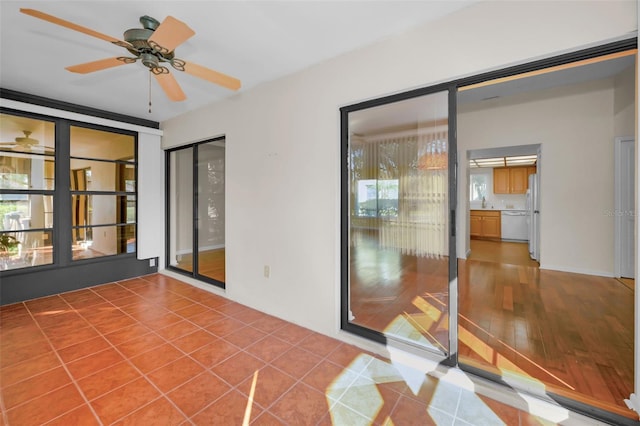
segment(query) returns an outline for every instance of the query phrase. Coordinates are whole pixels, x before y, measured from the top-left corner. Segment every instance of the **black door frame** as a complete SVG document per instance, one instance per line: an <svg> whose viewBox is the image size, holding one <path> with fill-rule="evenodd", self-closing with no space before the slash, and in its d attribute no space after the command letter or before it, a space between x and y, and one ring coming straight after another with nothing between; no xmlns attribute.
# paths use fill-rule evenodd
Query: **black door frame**
<svg viewBox="0 0 640 426"><path fill-rule="evenodd" d="M226 141L226 136L221 136L194 143L165 150L165 162L166 166L165 189L166 196L165 215L166 219L165 228L165 235L167 235L165 246L165 264L167 269L178 273L218 287L222 289L226 289L226 283L200 274L199 271L199 242L198 227L199 223L198 210L198 146L213 142ZM170 227L171 223L170 211L171 201L170 180L172 171L170 158L171 153L190 148L193 149L192 156L192 182L193 186L192 201L192 251L193 271L191 272L172 266L170 260L170 246L172 242L170 239Z"/></svg>
<svg viewBox="0 0 640 426"><path fill-rule="evenodd" d="M349 138L348 117L351 112L409 99L449 89L449 168L450 224L449 292L450 350L442 364L459 368L474 375L505 385L501 377L475 367L458 362L457 316L458 306L456 232L457 142L456 122L457 114L457 90L462 87L541 70L638 48L637 36L573 52L447 82L345 106L340 108L341 124L341 148L340 152L341 186L341 227L340 231L341 263L340 269L341 285L341 329L354 334L379 343L386 344L387 340L384 334L349 322L350 315L349 308L349 203L348 168ZM576 412L614 424L625 425L637 425L636 421L558 394L547 392L548 396L562 406Z"/></svg>

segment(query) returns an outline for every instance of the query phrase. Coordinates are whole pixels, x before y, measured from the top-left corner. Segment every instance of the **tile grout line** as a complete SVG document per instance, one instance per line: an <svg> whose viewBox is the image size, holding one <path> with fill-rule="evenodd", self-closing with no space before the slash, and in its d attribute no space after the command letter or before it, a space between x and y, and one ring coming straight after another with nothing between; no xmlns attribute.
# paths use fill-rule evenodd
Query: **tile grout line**
<svg viewBox="0 0 640 426"><path fill-rule="evenodd" d="M172 323L162 328L152 328L147 326L128 312L123 310L122 307L114 304L118 300L129 296L117 297L113 299L103 296L96 291L89 289L94 294L105 300L105 302L119 310L127 316L135 320L134 324L127 325L105 334L99 330L94 324L89 322L81 314L80 317L97 332L100 337L107 341L108 345L112 348L127 361L128 365L132 366L135 370L158 390L159 396L118 419L116 421L120 421L137 412L143 409L149 405L163 398L168 399L171 404L183 415L186 423L193 423L192 419L218 401L233 391L237 391L245 397L245 393L241 391L239 387L246 379L241 380L239 384L233 386L225 380L213 372L212 368L234 356L243 352L248 355L260 360L264 365L260 368L270 367L285 375L294 379L293 384L284 391L268 405L264 407L262 412L253 421L266 413L284 422L281 418L275 415L271 410L284 396L289 390L300 383L318 392L316 388L303 382L303 379L308 376L311 370L317 367L323 362L328 362L339 367L343 370L352 370L328 358L333 354L337 353L342 345L346 345L346 342L341 342L334 348L320 358L313 368L308 370L298 377L295 377L273 365L273 362L280 358L287 352L295 348L316 356L317 354L300 345L305 341L312 338L314 332L299 325L310 333L298 341L294 343L284 340L274 334L289 324L286 322L273 330L269 331L262 330L254 326L261 319L256 319L248 323L239 319L242 315L234 311L233 315L228 313L220 312L215 308L196 301L190 297L167 288L166 291L172 294L188 300L193 304L204 306L208 310L200 313L212 311L218 312L226 318L237 320L241 322L240 328L223 336L218 336L208 331L206 327L218 321L216 320L204 326L191 322L191 317L195 316L200 314L191 315L190 317L184 317L176 312L176 310L164 307L152 299L144 297L132 290L130 290L120 283L114 283L122 288L141 298L144 303L148 303L161 308L181 318L173 324L184 321L195 326L195 330L173 339L169 340L158 333L160 330L171 327ZM161 391L148 377L148 374L158 370L172 363L170 362L151 371L145 374L130 362L130 358L123 355L115 344L105 336L109 334L134 325L141 325L148 329L148 334L152 333L164 342L169 344L182 354L195 362L205 370L191 377L185 382L179 384L166 392ZM187 416L180 408L176 406L168 396L169 393L189 382L193 381L194 379L204 372L213 374L225 383L229 385L229 389L223 393L216 399L210 402L197 412L191 416ZM238 348L233 354L208 368L190 355L210 343L207 343L188 353L181 348L174 345L173 341L187 336L198 331L204 331L210 334L214 339L218 339ZM270 337L272 337L290 345L286 350L280 353L274 358L268 361L248 351L247 349L257 343ZM266 334L261 338L243 347L239 347L224 338L232 334L245 328L246 327L251 327ZM375 380L363 375L376 357L371 354L371 357L363 367L356 371L355 378L351 380L349 385L340 394L319 421L326 420L327 414L331 415L331 408L339 404L343 405L349 410L363 417L369 418L350 406L340 403L340 400L357 379L361 377L366 378L376 384ZM35 318L33 313L27 306L26 308L28 313L38 328L45 336L50 347L52 347L59 361L62 361L62 365L74 384L90 407L94 416L101 422L87 398L79 387L78 383L66 368L67 363L61 360L61 358L58 354L58 350L54 348L48 336ZM461 393L459 393L453 420L455 421L461 405ZM403 394L394 390L395 393L398 393L398 397L391 409L390 414L397 407L400 400L404 397ZM78 408L77 407L61 415L48 421L48 423ZM115 387L102 395L105 395L127 384ZM157 283L147 282L147 286L157 286ZM61 298L67 305L71 305L66 299ZM269 314L261 313L267 316L271 317ZM78 310L72 307L74 312ZM212 294L213 296L222 297L217 295ZM150 349L144 353L154 350ZM134 301L130 304L138 303ZM238 302L229 302L233 304ZM103 371L107 368L100 370L98 371ZM129 306L125 304L123 307ZM293 325L297 325L292 323L288 323Z"/></svg>
<svg viewBox="0 0 640 426"><path fill-rule="evenodd" d="M8 410L6 407L4 400L3 392L1 392L1 387L2 389L1 382L0 385L0 408L2 415L3 422L7 425L9 425L8 414ZM17 304L23 305L24 308L29 314L32 317L30 311L24 302L20 302ZM45 370L48 371L50 370ZM29 376L32 377L34 376Z"/></svg>
<svg viewBox="0 0 640 426"><path fill-rule="evenodd" d="M139 407L135 410L129 413L121 418L116 420L116 422L123 419L129 415L145 407L155 401L161 398L166 396L153 382L148 379L146 375L133 364L128 357L121 353L118 349L110 340L106 338L104 333L97 329L94 324L90 322L81 314L77 312L78 309L73 307L64 297L60 298L71 307L74 312L78 313L83 320L87 322L88 326L94 329L98 333L99 337L103 338L125 361L134 369L141 374L141 378L143 378L159 391L160 396ZM91 400L88 399L76 381L75 377L70 373L66 366L66 362L62 360L58 353L57 354L58 349L54 348L44 330L40 326L33 316L30 310L28 310L33 319L43 333L56 354L58 358L62 363L67 373L76 386L76 387L83 398L84 399L94 415L98 420L100 424L103 424L101 420L93 408L90 402L110 393L127 385L138 379L134 379L108 391L101 395ZM97 295L111 305L122 312L124 314L132 318L136 323L145 325L139 321L128 313L124 311L117 306L113 304L111 300L109 300L102 296L98 293L92 290L92 288L85 289L79 290L76 291L90 290L92 293ZM82 378L83 379L90 376L103 371L107 369L112 366L108 366L104 368L96 371ZM183 414L186 419L190 419L180 409L173 404L173 401L169 400L172 405L182 414ZM62 415L50 420L47 423L56 419L67 413L63 413ZM86 356L78 359L83 359L95 354L95 353ZM127 325L119 329L111 331L114 332L127 327ZM153 333L157 335L154 330L150 330L148 334ZM159 339L165 340L165 339L158 335ZM179 347L175 349L180 350ZM75 410L78 407L74 407Z"/></svg>
<svg viewBox="0 0 640 426"><path fill-rule="evenodd" d="M453 415L452 415L454 423L455 425L455 423L458 418L458 413L462 396L462 389L458 387L458 397L455 410ZM465 420L461 419L459 419L463 421Z"/></svg>
<svg viewBox="0 0 640 426"><path fill-rule="evenodd" d="M100 425L103 425L103 423L95 411L74 377L69 370L65 361L60 356L57 349L53 346L49 337L40 325L27 305L25 305L30 316L44 336L52 350L78 392ZM80 405L73 408L58 416L48 420L45 424L53 421L69 413L82 406ZM65 303L75 312L76 310L67 300L60 296L59 297ZM85 322L87 320L82 317ZM61 389L59 388L55 390ZM48 393L54 392L52 391Z"/></svg>
<svg viewBox="0 0 640 426"><path fill-rule="evenodd" d="M175 361L170 362L150 371L145 374L134 365L132 365L137 371L141 373L144 378L149 382L160 392L161 396L140 407L124 416L115 422L122 420L128 416L140 410L155 401L163 397L169 401L181 414L183 414L187 421L191 422L191 419L226 395L232 391L236 390L242 394L244 394L236 387L239 385L233 385L225 380L221 377L214 373L211 369L213 366L210 368L202 364L197 360L192 358L189 353L186 352L180 348L172 344L172 339L171 341L166 339L162 336L158 334L156 329L150 329L150 333L157 335L161 339L179 351L185 356L197 363L204 368L204 372L208 372L211 374L213 374L229 386L229 389L216 399L191 416L188 416L169 398L167 394L182 386L187 383L192 381L198 376L203 373L201 373L195 376L185 382L181 383L170 390L166 393L161 390L148 378L148 374L158 370L170 364ZM194 325L199 329L207 332L217 339L221 339L225 341L238 349L234 354L222 360L214 365L218 365L223 362L234 356L240 352L244 352L253 357L255 357L254 355L247 352L243 349L226 340L221 336L216 336L203 327L190 321L188 317L184 317L176 312L175 310L169 309L165 309L168 311L182 318L181 321L183 320L188 322ZM232 317L213 308L202 304L198 302L167 289L170 292L191 301L196 304L206 307L208 310L212 310L218 312L228 318L232 318ZM130 363L128 364L133 364L129 361L129 357L124 356L117 348L112 342L105 338L103 334L97 330L105 340L107 340L110 345ZM150 302L155 305L158 305L151 299L146 298L137 293L136 293L145 300ZM145 324L134 318L127 312L123 311L127 315L133 318L136 322L145 326ZM177 337L175 340L179 338L187 336L193 333L188 333L183 336ZM106 300L114 306L115 306L110 300ZM243 322L244 325L243 328L249 325ZM142 353L150 352L152 349L149 350ZM118 283L122 287L126 289L127 288ZM156 283L151 283L151 285L156 285ZM125 385L122 385L115 389L117 389ZM170 325L166 326L168 327L162 327L165 328L172 326ZM194 333L199 330L197 330L192 332ZM132 382L130 380L127 384ZM210 324L212 324L217 321L215 321Z"/></svg>
<svg viewBox="0 0 640 426"><path fill-rule="evenodd" d="M183 415L186 420L190 422L190 417L179 408L153 381L148 378L147 373L142 372L136 365L131 362L130 358L121 352L103 333L96 329L96 330L100 335L118 354L122 356L127 363L140 374L142 378L157 390L160 394L160 396L152 400L119 418L115 420L112 424L116 423L141 410L156 401L163 398L169 402L179 413ZM111 300L106 301L134 320L136 324L141 324L150 330L148 334L152 333L162 340L171 345L172 347L186 355L181 349L175 346L161 336L157 334L155 329L151 329L130 314L114 304L113 304ZM136 378L101 395L95 399L102 397L139 379ZM172 361L148 372L150 373L176 361ZM119 283L117 281L115 284L124 289L130 291ZM147 301L150 300L134 292L136 294ZM149 350L135 356L137 356L149 352L154 349ZM111 331L114 332L126 327L126 326L116 330ZM158 304L152 302L153 306Z"/></svg>

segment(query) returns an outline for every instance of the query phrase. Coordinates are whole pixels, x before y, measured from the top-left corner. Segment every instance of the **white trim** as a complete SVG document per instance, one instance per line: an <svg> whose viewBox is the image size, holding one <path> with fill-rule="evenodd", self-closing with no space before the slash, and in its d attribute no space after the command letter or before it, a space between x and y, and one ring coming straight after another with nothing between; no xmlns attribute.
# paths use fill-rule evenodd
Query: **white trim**
<svg viewBox="0 0 640 426"><path fill-rule="evenodd" d="M628 408L635 411L640 413L640 398L634 393L632 393L629 397L628 399L624 399L624 401Z"/></svg>
<svg viewBox="0 0 640 426"><path fill-rule="evenodd" d="M48 107L31 104L3 98L0 98L0 106L12 109L24 111L55 117L101 125L121 129L160 136L164 135L162 130L113 120L72 112L60 110Z"/></svg>
<svg viewBox="0 0 640 426"><path fill-rule="evenodd" d="M614 278L614 274L612 272L608 271L593 270L581 268L577 268L564 266L541 264L540 269L545 270L565 272L572 273L589 275L605 277L610 278Z"/></svg>
<svg viewBox="0 0 640 426"><path fill-rule="evenodd" d="M634 138L630 135L625 137L616 137L614 140L614 212L620 212L623 210L621 205L622 201L622 188L621 184L623 177L621 167L621 145L625 142L634 142ZM623 216L616 214L614 216L614 277L621 277L622 269L622 255L621 251L622 237L621 233Z"/></svg>

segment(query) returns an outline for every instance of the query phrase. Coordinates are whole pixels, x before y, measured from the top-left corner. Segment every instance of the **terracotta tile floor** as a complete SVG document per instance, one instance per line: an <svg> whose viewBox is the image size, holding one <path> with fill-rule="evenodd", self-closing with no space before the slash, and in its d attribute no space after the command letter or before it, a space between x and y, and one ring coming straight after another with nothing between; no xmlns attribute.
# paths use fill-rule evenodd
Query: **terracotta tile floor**
<svg viewBox="0 0 640 426"><path fill-rule="evenodd" d="M524 412L419 373L407 381L407 369L398 369L387 360L349 345L246 307L161 274L148 276L0 307L0 341L1 425L177 425L181 424L212 425L254 424L259 425L340 425L383 424L392 425L551 424Z"/></svg>

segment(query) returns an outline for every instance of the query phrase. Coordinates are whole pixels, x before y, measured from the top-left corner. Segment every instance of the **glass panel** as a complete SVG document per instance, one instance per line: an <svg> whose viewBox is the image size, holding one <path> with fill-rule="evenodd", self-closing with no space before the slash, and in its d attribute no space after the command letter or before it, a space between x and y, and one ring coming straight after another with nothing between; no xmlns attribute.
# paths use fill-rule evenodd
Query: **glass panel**
<svg viewBox="0 0 640 426"><path fill-rule="evenodd" d="M95 195L89 195L77 194L72 196L72 226L84 226L127 223L135 223L135 196Z"/></svg>
<svg viewBox="0 0 640 426"><path fill-rule="evenodd" d="M87 191L120 191L135 192L136 188L136 166L132 164L117 163L102 161L96 161L75 159L71 159L70 164L71 171L70 182L72 190Z"/></svg>
<svg viewBox="0 0 640 426"><path fill-rule="evenodd" d="M73 157L98 159L109 160L129 160L133 161L135 153L135 140L134 136L73 126L70 129L70 155Z"/></svg>
<svg viewBox="0 0 640 426"><path fill-rule="evenodd" d="M53 196L37 194L0 194L0 230L9 231L49 228L53 227Z"/></svg>
<svg viewBox="0 0 640 426"><path fill-rule="evenodd" d="M0 173L12 173L2 171L2 167L6 166L15 170L25 166L11 164L12 158L39 158L43 160L45 156L53 158L55 146L55 127L54 123L36 119L17 116L1 113L0 116ZM18 153L27 154L26 156L22 156Z"/></svg>
<svg viewBox="0 0 640 426"><path fill-rule="evenodd" d="M198 274L203 275L221 282L225 282L225 146L224 141L214 141L204 144L198 145L198 222Z"/></svg>
<svg viewBox="0 0 640 426"><path fill-rule="evenodd" d="M548 72L542 80L522 78L512 88L517 92L503 92L501 83L458 92L458 153L460 158L470 158L471 164L460 160L458 172L461 182L484 169L488 180L485 206L478 202L462 203L458 241L465 241L458 252L466 255L459 260L458 293L458 331L459 363L484 371L518 389L535 389L592 405L628 418L615 424L636 424L639 417L625 406L625 398L634 392L634 344L638 323L634 315L634 280L616 279L616 258L619 253L618 237L634 237L633 227L619 234L615 221L615 196L624 192L617 161L628 159L630 174L626 182L633 183L635 160L632 151L617 157L610 125L619 121L619 111L626 107L630 118L637 116L636 54L600 62L597 66L619 68L612 83L610 77L586 82L564 80L565 85L552 84L553 89L534 90L538 84L558 79L562 72ZM581 129L579 134L569 130L563 137L545 137L556 123L562 123L565 129ZM495 163L494 159L505 160L498 168L472 168L476 165ZM615 93L616 109L602 108L608 101L610 93ZM460 200L474 198L465 185ZM631 134L635 126L633 118L626 123ZM573 68L574 72L586 72L589 66ZM595 87L607 88L604 92L594 91ZM616 94L628 93L624 100Z"/></svg>
<svg viewBox="0 0 640 426"><path fill-rule="evenodd" d="M21 230L17 232L0 232L0 270L8 270L48 264L53 263L53 242L52 231L48 230L44 231L37 231Z"/></svg>
<svg viewBox="0 0 640 426"><path fill-rule="evenodd" d="M349 113L349 160L350 216L349 279L351 323L382 333L387 338L397 339L445 353L449 350L448 268L449 262L448 229L448 92L443 92Z"/></svg>
<svg viewBox="0 0 640 426"><path fill-rule="evenodd" d="M73 228L72 256L73 260L77 260L107 256L128 253L134 253L136 249L135 225L127 225L123 226L107 226L80 228Z"/></svg>
<svg viewBox="0 0 640 426"><path fill-rule="evenodd" d="M54 163L53 158L35 154L24 154L12 152L0 152L0 189L43 190L54 190Z"/></svg>
<svg viewBox="0 0 640 426"><path fill-rule="evenodd" d="M171 200L169 217L170 225L170 254L169 265L189 272L193 272L193 149L191 147L170 153L170 195Z"/></svg>

